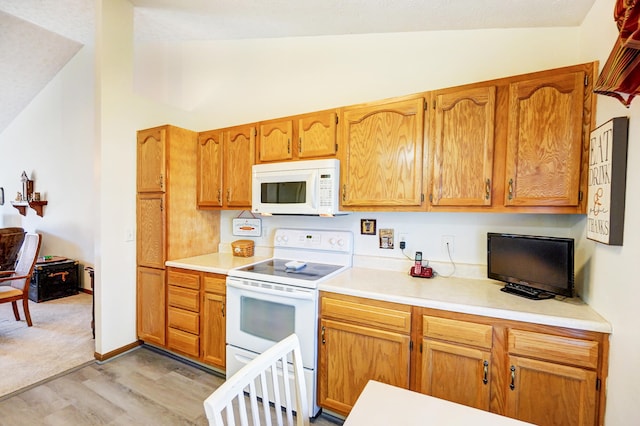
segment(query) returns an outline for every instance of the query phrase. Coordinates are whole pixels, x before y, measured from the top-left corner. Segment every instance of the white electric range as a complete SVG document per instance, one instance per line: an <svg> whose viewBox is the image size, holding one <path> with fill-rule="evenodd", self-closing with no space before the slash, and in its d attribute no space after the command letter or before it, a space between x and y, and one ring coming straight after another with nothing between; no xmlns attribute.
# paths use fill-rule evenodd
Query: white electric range
<svg viewBox="0 0 640 426"><path fill-rule="evenodd" d="M226 373L230 376L275 343L293 333L298 335L300 342L306 381L310 415L314 416L320 411L316 399L318 316L318 284L352 267L353 247L353 235L350 231L295 229L282 228L275 231L273 258L230 270L227 278Z"/></svg>

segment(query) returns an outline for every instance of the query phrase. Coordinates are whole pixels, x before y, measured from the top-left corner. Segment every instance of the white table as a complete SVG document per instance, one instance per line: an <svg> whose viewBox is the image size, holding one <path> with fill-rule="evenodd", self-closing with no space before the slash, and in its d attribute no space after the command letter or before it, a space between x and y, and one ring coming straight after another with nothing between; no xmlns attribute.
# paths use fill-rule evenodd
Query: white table
<svg viewBox="0 0 640 426"><path fill-rule="evenodd" d="M409 426L442 425L453 426L457 425L492 426L522 426L531 424L517 420L419 393L371 380L367 384L346 419L344 426L386 426L390 425Z"/></svg>

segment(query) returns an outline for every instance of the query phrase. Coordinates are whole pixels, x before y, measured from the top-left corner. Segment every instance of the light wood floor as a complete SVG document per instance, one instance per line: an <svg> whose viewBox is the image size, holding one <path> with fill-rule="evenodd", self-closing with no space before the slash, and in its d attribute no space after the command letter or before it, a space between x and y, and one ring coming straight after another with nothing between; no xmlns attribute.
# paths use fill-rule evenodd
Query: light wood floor
<svg viewBox="0 0 640 426"><path fill-rule="evenodd" d="M142 347L101 364L94 363L39 385L0 402L0 425L28 425L207 425L202 402L213 390L223 382L223 378L149 349ZM329 416L321 415L311 423L320 426L341 425L341 421ZM11 374L4 370L1 374Z"/></svg>

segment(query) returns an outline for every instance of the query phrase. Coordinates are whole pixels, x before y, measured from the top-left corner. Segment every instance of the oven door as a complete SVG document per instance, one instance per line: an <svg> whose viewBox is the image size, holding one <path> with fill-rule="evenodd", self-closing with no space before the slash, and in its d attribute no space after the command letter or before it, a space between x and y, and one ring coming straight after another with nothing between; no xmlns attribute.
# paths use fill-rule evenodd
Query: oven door
<svg viewBox="0 0 640 426"><path fill-rule="evenodd" d="M291 334L296 333L300 341L303 364L306 368L315 369L316 359L317 311L317 290L232 277L227 277L227 309L226 328L227 344L257 353L262 353L274 344Z"/></svg>

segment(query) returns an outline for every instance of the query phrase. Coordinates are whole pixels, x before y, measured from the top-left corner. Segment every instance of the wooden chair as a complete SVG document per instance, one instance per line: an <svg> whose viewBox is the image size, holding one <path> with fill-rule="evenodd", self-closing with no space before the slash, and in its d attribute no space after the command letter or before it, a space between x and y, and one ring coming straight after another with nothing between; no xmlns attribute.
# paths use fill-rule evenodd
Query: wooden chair
<svg viewBox="0 0 640 426"><path fill-rule="evenodd" d="M29 311L28 304L29 300L28 297L30 281L36 263L41 241L40 234L27 234L24 239L21 250L15 270L0 271L0 303L4 303L11 302L16 320L19 322L20 318L17 306L17 302L22 300L25 317L28 326L32 326L32 322Z"/></svg>
<svg viewBox="0 0 640 426"><path fill-rule="evenodd" d="M18 254L24 240L25 232L23 228L17 227L12 227L8 228L0 228L0 270L12 270L14 269Z"/></svg>
<svg viewBox="0 0 640 426"><path fill-rule="evenodd" d="M233 425L247 426L249 417L251 417L253 425L261 426L263 420L267 426L272 425L272 415L276 418L277 425L283 426L283 408L285 408L288 426L293 426L293 405L295 404L297 426L309 426L309 416L302 360L298 336L292 334L255 358L227 380L204 401L204 407L210 426ZM292 373L295 393L293 396L289 380ZM292 365L287 362L288 358L293 360L293 372L289 371ZM259 405L258 396L270 395L270 398L263 397ZM244 393L248 391L249 408ZM223 411L226 415L226 424L223 420ZM234 419L238 413L239 423ZM273 400L273 406L268 402ZM295 401L291 399L295 395Z"/></svg>

